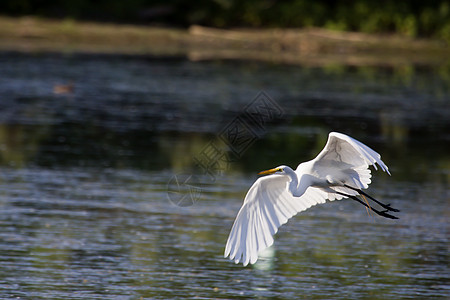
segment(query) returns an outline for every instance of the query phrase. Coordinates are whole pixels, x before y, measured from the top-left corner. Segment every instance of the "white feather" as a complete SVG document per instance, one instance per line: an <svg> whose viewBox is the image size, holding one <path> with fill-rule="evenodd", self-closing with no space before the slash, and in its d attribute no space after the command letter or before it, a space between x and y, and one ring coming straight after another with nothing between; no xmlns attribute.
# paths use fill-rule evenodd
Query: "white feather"
<svg viewBox="0 0 450 300"><path fill-rule="evenodd" d="M273 244L273 235L277 232L279 227L285 223L296 214L309 208L314 205L344 198L344 196L334 192L336 191L351 195L357 195L356 191L342 186L346 184L359 189L367 188L371 181L370 165L378 164L382 170L390 174L388 168L383 162L379 154L364 144L344 134L333 132L328 137L327 144L314 160L298 165L295 173L301 182L302 175L307 175L312 179L300 197L294 197L289 189L290 177L285 175L276 174L259 177L246 194L243 205L237 215L226 244L224 256L238 263L242 262L244 266L255 263L260 252Z"/></svg>

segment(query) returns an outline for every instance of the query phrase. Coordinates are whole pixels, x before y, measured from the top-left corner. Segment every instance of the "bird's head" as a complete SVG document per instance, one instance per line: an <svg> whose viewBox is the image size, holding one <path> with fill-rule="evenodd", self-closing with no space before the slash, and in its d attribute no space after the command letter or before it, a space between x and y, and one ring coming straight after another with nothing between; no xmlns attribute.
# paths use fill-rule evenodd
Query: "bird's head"
<svg viewBox="0 0 450 300"><path fill-rule="evenodd" d="M262 175L277 174L286 174L286 166L282 165L271 169L259 172L258 175Z"/></svg>

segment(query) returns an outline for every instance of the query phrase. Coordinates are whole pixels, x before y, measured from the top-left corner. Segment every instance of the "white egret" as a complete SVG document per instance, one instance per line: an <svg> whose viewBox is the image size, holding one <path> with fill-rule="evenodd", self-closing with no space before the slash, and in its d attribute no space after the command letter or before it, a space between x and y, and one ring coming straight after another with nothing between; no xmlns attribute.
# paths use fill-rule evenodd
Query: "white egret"
<svg viewBox="0 0 450 300"><path fill-rule="evenodd" d="M384 171L390 175L388 168L381 159L379 154L364 144L344 134L331 132L324 148L315 159L300 164L295 171L289 167L284 165L262 172L257 175L269 175L258 178L246 194L243 205L238 213L228 238L224 255L237 263L242 262L244 266L255 263L259 252L272 245L274 241L273 236L281 225L287 222L289 218L317 204L325 203L327 199L331 201L349 198L359 202L379 215L387 218L398 219L387 211L399 212L388 204L383 204L361 190L367 188L371 181L370 164L377 170L376 163ZM365 196L381 206L384 210L377 210L355 196Z"/></svg>

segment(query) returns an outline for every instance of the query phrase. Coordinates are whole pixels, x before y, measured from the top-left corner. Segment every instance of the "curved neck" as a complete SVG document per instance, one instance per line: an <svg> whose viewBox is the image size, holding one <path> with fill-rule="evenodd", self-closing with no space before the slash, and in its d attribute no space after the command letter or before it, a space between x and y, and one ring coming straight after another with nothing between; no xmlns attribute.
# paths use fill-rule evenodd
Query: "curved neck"
<svg viewBox="0 0 450 300"><path fill-rule="evenodd" d="M303 178L303 175L299 180L299 177L297 173L292 169L290 167L286 167L285 170L286 175L290 178L290 181L288 185L288 189L291 194L295 197L299 197L302 196L308 187L309 186L307 182L305 182L305 178Z"/></svg>

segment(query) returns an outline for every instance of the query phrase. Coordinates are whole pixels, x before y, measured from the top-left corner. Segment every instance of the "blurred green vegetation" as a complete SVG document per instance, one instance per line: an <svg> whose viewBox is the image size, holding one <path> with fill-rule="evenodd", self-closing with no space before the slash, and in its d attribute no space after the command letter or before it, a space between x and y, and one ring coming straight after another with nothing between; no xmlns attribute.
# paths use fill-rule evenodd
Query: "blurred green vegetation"
<svg viewBox="0 0 450 300"><path fill-rule="evenodd" d="M0 2L0 12L5 15L21 16L26 15L35 15L47 17L150 24L161 24L175 26L188 26L194 24L224 28L235 27L279 27L283 28L300 27L322 27L330 29L356 31L371 33L396 33L411 37L429 37L450 41L450 1L442 0L420 1L402 1L388 0L374 1L366 0L350 1L340 0L336 1L326 0L311 1L307 0L291 0L287 1L265 0L203 0L197 1L175 0L166 1L160 0L133 0L125 1L113 0L109 1L103 0L96 1L82 0L60 1L38 0L5 0Z"/></svg>

